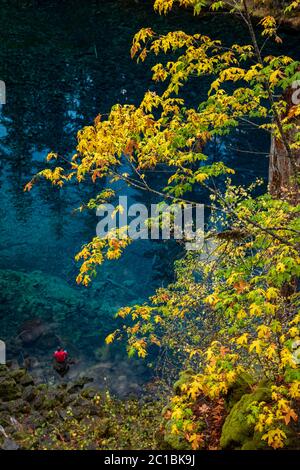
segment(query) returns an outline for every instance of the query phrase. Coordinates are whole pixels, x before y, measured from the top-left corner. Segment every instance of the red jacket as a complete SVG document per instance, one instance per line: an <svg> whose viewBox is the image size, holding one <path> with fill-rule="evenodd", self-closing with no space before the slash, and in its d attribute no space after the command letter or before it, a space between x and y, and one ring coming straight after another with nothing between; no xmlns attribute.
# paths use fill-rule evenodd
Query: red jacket
<svg viewBox="0 0 300 470"><path fill-rule="evenodd" d="M67 359L68 353L66 351L60 350L62 351L56 351L55 350L54 355L53 355L57 362L62 363Z"/></svg>

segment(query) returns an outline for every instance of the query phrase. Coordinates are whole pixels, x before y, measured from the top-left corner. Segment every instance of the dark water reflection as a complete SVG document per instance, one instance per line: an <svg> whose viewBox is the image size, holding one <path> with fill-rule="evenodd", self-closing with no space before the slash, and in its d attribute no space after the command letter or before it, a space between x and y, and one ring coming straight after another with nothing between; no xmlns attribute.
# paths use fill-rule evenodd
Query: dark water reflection
<svg viewBox="0 0 300 470"><path fill-rule="evenodd" d="M149 26L161 33L171 30L181 29L191 33L200 32L222 38L229 44L235 41L247 42L248 38L239 22L224 16L208 16L199 20L186 11L174 12L164 18L153 13L151 2L130 0L76 1L2 1L0 27L0 79L5 81L7 89L7 103L1 110L0 133L0 189L1 195L0 270L10 269L27 274L38 271L49 285L55 284L54 276L60 279L62 296L65 286L73 289L73 295L86 305L79 316L69 320L54 312L49 316L43 314L46 305L33 310L18 303L19 290L29 288L14 284L10 278L2 286L2 309L0 317L0 336L11 341L11 355L28 352L47 362L52 346L40 340L30 345L16 345L14 339L25 321L37 316L54 322L54 331L81 360L81 364L92 366L97 363L128 364L123 352L117 351L112 354L99 349L103 338L110 329L111 317L118 307L129 303L142 302L160 285L172 279L171 263L179 253L175 247L147 242L139 242L130 247L122 260L104 265L93 287L87 290L75 286L74 281L77 270L73 259L80 246L94 235L97 221L95 214L78 215L71 210L96 192L96 188L91 186L60 191L43 184L28 194L23 192L23 186L37 170L43 167L43 159L50 149L66 156L75 148L77 130L90 123L98 113L106 113L114 103L138 103L146 89L152 88L150 68L151 63L137 64L130 59L129 51L132 37L141 27ZM269 143L265 137L246 129L230 142L232 148L217 145L210 153L225 152L230 163L239 170L239 179L244 183L256 176L267 177L267 155ZM187 99L190 104L199 102L206 85L196 82L188 86ZM299 46L295 35L283 33L285 51L299 56ZM129 195L134 200L145 201L146 196L132 190ZM138 367L137 376L142 377L145 369L134 363ZM246 151L254 149L262 154L252 155ZM239 144L246 152L238 152L234 150ZM123 378L123 390L127 386Z"/></svg>

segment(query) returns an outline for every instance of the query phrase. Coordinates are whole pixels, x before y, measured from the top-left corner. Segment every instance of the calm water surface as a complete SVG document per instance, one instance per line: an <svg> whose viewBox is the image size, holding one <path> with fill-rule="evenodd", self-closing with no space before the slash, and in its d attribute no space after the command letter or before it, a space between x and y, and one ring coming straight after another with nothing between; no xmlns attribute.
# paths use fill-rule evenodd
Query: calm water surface
<svg viewBox="0 0 300 470"><path fill-rule="evenodd" d="M8 342L8 355L21 361L28 355L34 358L32 366L42 378L53 380L50 362L52 350L60 340L79 362L73 369L73 376L87 370L103 385L122 395L139 390L139 385L150 376L139 361L129 361L121 346L110 349L103 347L103 339L115 324L113 316L119 307L145 301L158 287L172 280L172 262L179 254L178 248L172 244L141 241L130 246L121 260L104 264L90 289L76 286L74 281L77 270L73 257L82 245L94 236L97 219L94 213L80 214L72 210L100 190L93 185L57 190L44 183L25 195L22 188L33 174L44 166L44 159L50 149L67 157L76 146L76 132L84 125L90 124L98 113L107 113L114 103L138 103L146 89L155 87L151 81L150 63L137 64L131 60L129 52L132 37L141 27L150 26L160 33L180 29L190 33L199 32L221 38L229 44L235 41L247 42L248 38L239 22L222 15L195 18L188 12L176 11L164 18L153 13L150 1L73 1L13 2L0 1L0 79L5 81L7 89L7 104L2 107L0 118L0 192L1 196L0 261L1 304L0 319L0 336ZM220 151L238 171L239 182L246 183L256 176L267 177L269 141L263 135L246 128L229 142L211 146L211 158L219 158ZM194 82L188 86L187 99L191 105L199 102L205 90L205 83ZM299 57L299 46L296 35L283 33L285 52ZM122 193L128 195L132 201L152 203L151 196L123 188ZM24 331L32 335L24 339ZM255 155L247 152L252 150L259 152Z"/></svg>

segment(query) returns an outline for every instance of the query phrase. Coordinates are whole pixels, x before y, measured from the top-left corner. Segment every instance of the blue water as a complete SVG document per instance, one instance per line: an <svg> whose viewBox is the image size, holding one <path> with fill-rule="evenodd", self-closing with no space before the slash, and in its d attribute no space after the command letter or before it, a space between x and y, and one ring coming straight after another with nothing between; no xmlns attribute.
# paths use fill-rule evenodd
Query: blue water
<svg viewBox="0 0 300 470"><path fill-rule="evenodd" d="M180 28L191 33L200 32L222 38L228 43L236 41L247 42L248 38L239 22L224 16L208 16L201 19L193 17L190 12L176 11L163 18L152 12L151 2L139 1L73 1L24 2L20 1L2 2L0 25L0 79L5 81L7 89L7 103L1 108L0 131L0 192L1 196L0 271L11 270L27 275L30 285L36 281L35 276L49 284L48 300L50 312L54 284L64 297L65 289L86 305L79 317L68 318L64 315L49 313L47 306L27 308L28 301L19 304L20 291L23 287L10 281L9 294L5 291L0 316L0 334L10 345L8 355L19 360L28 355L34 356L40 374L52 378L49 363L52 343L44 343L43 336L31 344L21 344L15 339L25 323L35 317L42 318L45 324L52 324L54 338L63 338L64 343L80 361L81 366L73 367L78 372L102 364L110 381L109 385L117 392L125 393L131 383L141 384L148 376L140 362L129 362L123 347L118 346L109 351L103 347L103 338L110 330L115 312L124 305L144 302L157 288L173 280L172 262L180 255L180 249L173 244L139 241L128 248L121 260L104 264L90 289L75 286L77 268L74 257L82 245L94 236L97 222L95 213L79 213L72 210L100 190L94 185L57 190L42 183L28 194L23 192L24 184L40 169L44 167L44 159L50 149L68 157L76 146L76 133L82 126L90 124L97 114L107 113L114 103L138 103L146 89L152 88L150 67L151 63L137 64L131 60L129 52L132 37L140 27L149 26L161 33ZM243 131L222 142L212 144L209 150L211 157L218 159L221 152L231 166L238 170L238 182L247 183L257 176L267 179L269 140L263 135L246 127ZM196 82L189 85L186 96L188 103L195 104L201 101L206 84ZM132 201L155 202L149 195L124 187L121 193L129 195ZM299 56L299 46L294 35L283 33L285 49ZM120 386L114 386L121 373L123 378ZM162 184L156 175L154 184ZM36 297L45 295L37 289Z"/></svg>

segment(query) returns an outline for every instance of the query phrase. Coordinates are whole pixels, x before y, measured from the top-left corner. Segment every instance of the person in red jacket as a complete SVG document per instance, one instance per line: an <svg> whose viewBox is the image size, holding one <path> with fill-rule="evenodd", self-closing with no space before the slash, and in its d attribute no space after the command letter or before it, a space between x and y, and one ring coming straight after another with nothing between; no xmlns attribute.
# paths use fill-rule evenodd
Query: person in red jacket
<svg viewBox="0 0 300 470"><path fill-rule="evenodd" d="M66 350L64 350L60 347L58 347L58 348L54 353L53 355L57 362L61 363L65 362L68 356L68 354Z"/></svg>
<svg viewBox="0 0 300 470"><path fill-rule="evenodd" d="M53 353L53 357L54 361L53 367L62 377L67 373L69 369L68 356L68 352L59 346L56 351Z"/></svg>

